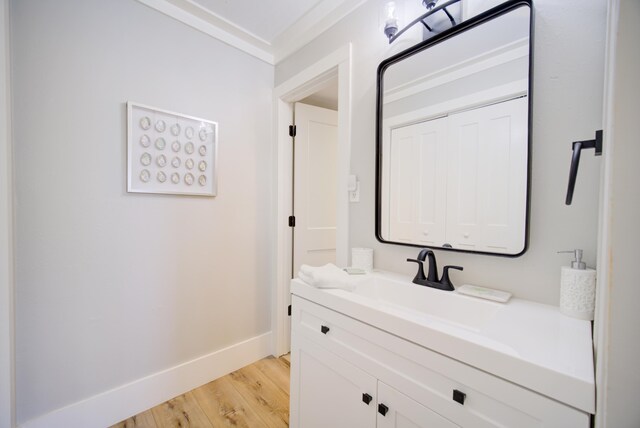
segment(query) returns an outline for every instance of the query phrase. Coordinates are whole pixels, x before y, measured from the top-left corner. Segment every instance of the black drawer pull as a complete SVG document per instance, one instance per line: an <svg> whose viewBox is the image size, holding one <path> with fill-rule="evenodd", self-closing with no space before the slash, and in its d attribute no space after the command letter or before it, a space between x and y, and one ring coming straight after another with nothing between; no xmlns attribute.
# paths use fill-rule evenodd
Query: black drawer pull
<svg viewBox="0 0 640 428"><path fill-rule="evenodd" d="M378 407L378 411L381 415L385 416L387 413L389 409L386 405L382 404L379 404Z"/></svg>
<svg viewBox="0 0 640 428"><path fill-rule="evenodd" d="M322 325L321 327L321 331L323 334L327 334L329 332L330 328L327 326Z"/></svg>
<svg viewBox="0 0 640 428"><path fill-rule="evenodd" d="M453 400L457 402L462 405L464 405L464 402L466 398L466 394L458 390L453 389Z"/></svg>
<svg viewBox="0 0 640 428"><path fill-rule="evenodd" d="M372 396L367 393L363 393L362 396L362 400L365 404L369 405L372 400Z"/></svg>

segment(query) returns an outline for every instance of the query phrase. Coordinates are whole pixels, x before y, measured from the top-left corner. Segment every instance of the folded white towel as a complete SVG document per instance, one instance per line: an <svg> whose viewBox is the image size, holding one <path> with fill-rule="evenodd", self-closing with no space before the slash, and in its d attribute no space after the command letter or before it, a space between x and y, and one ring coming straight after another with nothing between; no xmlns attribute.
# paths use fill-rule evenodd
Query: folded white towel
<svg viewBox="0 0 640 428"><path fill-rule="evenodd" d="M298 278L302 280L304 282L310 285L312 285L314 284L314 280L309 276L304 273L305 272L299 271L298 274Z"/></svg>
<svg viewBox="0 0 640 428"><path fill-rule="evenodd" d="M319 288L338 288L352 291L358 282L363 279L362 276L356 277L350 275L333 264L330 263L323 266L317 267L306 265L302 265L298 274L298 276L301 280L310 285Z"/></svg>

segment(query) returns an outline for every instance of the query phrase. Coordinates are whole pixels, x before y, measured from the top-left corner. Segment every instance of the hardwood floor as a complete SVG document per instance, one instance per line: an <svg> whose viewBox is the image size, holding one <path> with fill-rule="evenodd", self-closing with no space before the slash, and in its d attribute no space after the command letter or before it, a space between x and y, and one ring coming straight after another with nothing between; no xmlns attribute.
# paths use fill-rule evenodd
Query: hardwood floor
<svg viewBox="0 0 640 428"><path fill-rule="evenodd" d="M226 427L243 428L256 428L267 427L271 428L288 427L289 415L289 387L290 359L287 355L279 358L269 357L236 371L121 422L110 428L170 428L179 427L208 428Z"/></svg>

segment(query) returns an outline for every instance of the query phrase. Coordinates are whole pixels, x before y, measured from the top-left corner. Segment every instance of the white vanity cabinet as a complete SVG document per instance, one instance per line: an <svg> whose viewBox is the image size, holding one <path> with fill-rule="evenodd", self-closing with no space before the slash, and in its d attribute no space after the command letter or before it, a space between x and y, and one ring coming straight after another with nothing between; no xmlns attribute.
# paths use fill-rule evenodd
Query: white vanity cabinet
<svg viewBox="0 0 640 428"><path fill-rule="evenodd" d="M372 376L304 337L298 337L295 343L292 343L292 375L295 379L296 393L291 394L292 403L290 421L290 425L313 428L336 427L342 426L356 428L363 428L375 426L376 414L374 410L377 385L375 377Z"/></svg>
<svg viewBox="0 0 640 428"><path fill-rule="evenodd" d="M332 353L319 345L303 337L298 337L292 348L292 360L295 360L295 384L296 393L292 393L292 409L290 421L291 426L310 428L342 427L359 428L378 427L391 428L428 426L433 427L457 427L457 426L424 406Z"/></svg>
<svg viewBox="0 0 640 428"><path fill-rule="evenodd" d="M515 427L519 428L536 427L589 427L590 414L433 351L438 347L437 343L429 349L367 324L323 306L294 295L292 301L291 406L290 424L293 428L420 427Z"/></svg>
<svg viewBox="0 0 640 428"><path fill-rule="evenodd" d="M430 409L382 382L378 382L378 406L385 406L378 409L377 422L376 427L381 428L405 428L428 427L455 428L459 426L444 418Z"/></svg>

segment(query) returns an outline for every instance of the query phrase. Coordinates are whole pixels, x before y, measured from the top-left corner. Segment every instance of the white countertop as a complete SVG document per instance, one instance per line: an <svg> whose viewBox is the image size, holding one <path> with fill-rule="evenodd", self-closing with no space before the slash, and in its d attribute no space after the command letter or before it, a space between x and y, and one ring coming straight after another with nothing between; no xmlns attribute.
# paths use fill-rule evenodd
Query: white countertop
<svg viewBox="0 0 640 428"><path fill-rule="evenodd" d="M498 303L412 284L410 278L386 272L376 272L362 278L359 293L337 289L321 289L310 286L298 279L291 281L291 293L420 345L589 413L595 413L595 389L591 322L566 317L555 307L513 298L507 303ZM406 292L409 299L413 300L409 309L372 295L365 289L374 281L386 281L401 295ZM481 325L459 324L445 320L447 312L464 316L464 312L475 312L474 307L482 309L478 313L487 314L478 318ZM430 304L434 314L430 313L429 305L424 308L419 306L420 301Z"/></svg>

